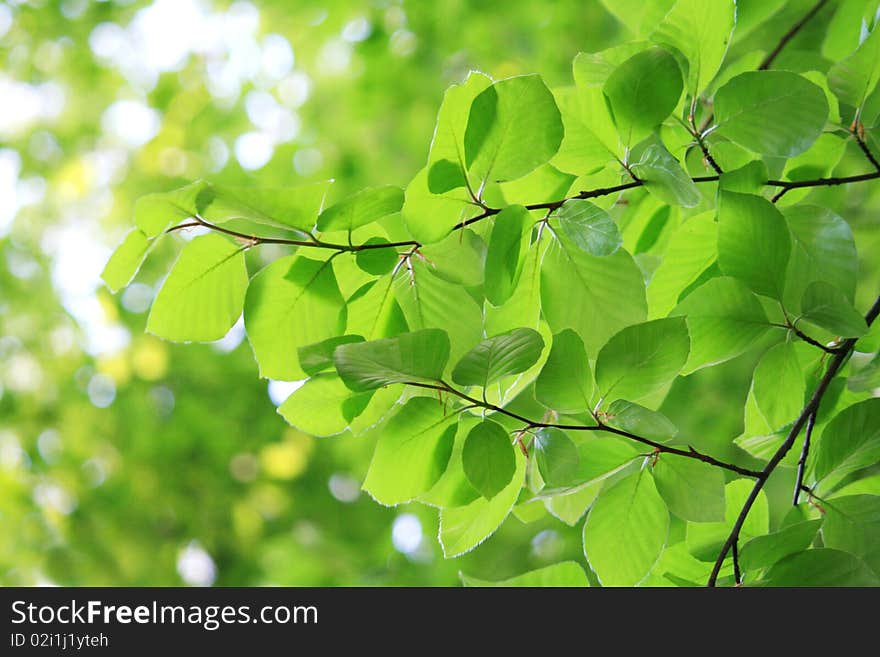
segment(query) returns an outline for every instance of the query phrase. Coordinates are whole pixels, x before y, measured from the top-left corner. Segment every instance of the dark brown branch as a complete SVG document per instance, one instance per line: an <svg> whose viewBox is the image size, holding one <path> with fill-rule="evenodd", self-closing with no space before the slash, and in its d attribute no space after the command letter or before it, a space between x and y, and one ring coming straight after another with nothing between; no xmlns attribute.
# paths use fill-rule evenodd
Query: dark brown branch
<svg viewBox="0 0 880 657"><path fill-rule="evenodd" d="M818 407L827 389L855 346L857 338L849 338L841 345L841 349L833 358L811 397L791 427L786 438L767 463L757 477L753 487L740 512L729 535L724 543L716 560L707 584L709 587L715 586L719 572L728 553L739 537L743 525L760 492L776 468L792 447L805 423ZM865 316L866 323L869 327L880 313L880 298L879 296Z"/></svg>
<svg viewBox="0 0 880 657"><path fill-rule="evenodd" d="M781 189L771 200L775 203L788 192L794 189L824 186L834 186L854 182L861 182L880 178L880 169L874 172L842 177L831 177L802 181L793 181L771 180L767 181L766 185L780 187Z"/></svg>
<svg viewBox="0 0 880 657"><path fill-rule="evenodd" d="M853 136L858 146L865 156L878 172L880 172L880 163L870 150L860 133L861 126L857 125L852 131Z"/></svg>
<svg viewBox="0 0 880 657"><path fill-rule="evenodd" d="M836 354L842 350L841 346L830 347L811 337L799 329L791 322L787 320L787 323L783 324L771 324L774 326L792 331L795 335L803 341L829 354Z"/></svg>
<svg viewBox="0 0 880 657"><path fill-rule="evenodd" d="M317 239L303 240L252 235L229 229L207 221L199 216L193 216L194 221L177 225L167 229L166 233L193 227L204 227L217 232L231 236L251 246L266 244L275 244L306 247L313 247L334 250L338 252L355 252L387 248L398 248L408 246L420 247L420 243L414 240L394 242L351 245L353 244L340 244L324 242Z"/></svg>
<svg viewBox="0 0 880 657"><path fill-rule="evenodd" d="M793 496L793 506L797 506L799 502L799 496L801 491L804 487L803 480L805 472L805 465L808 457L811 441L812 433L815 423L818 410L818 405L817 409L812 412L809 417L807 422L804 441L801 453L798 462L796 481Z"/></svg>
<svg viewBox="0 0 880 657"><path fill-rule="evenodd" d="M800 31L823 7L827 2L827 0L819 0L807 13L784 34L773 50L770 51L758 67L758 70L767 70L785 47Z"/></svg>
<svg viewBox="0 0 880 657"><path fill-rule="evenodd" d="M693 459L746 476L757 478L761 473L734 464L721 461L711 456L698 451L691 447L686 450L673 447L657 442L645 437L598 422L594 425L574 425L532 420L501 407L472 397L452 387L440 380L437 384L414 382L406 382L406 385L422 388L443 391L458 397L468 402L473 406L497 412L522 422L528 429L537 428L555 428L572 431L600 431L617 435L649 446L659 453L666 453Z"/></svg>

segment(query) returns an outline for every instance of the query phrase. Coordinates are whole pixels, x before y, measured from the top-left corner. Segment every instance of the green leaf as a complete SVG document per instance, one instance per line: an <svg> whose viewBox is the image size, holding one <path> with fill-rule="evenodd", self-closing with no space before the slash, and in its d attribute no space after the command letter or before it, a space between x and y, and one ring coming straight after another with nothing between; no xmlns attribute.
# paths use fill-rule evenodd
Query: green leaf
<svg viewBox="0 0 880 657"><path fill-rule="evenodd" d="M481 497L465 506L441 509L439 537L445 558L453 558L471 550L495 532L511 511L519 495L524 479L526 467L526 460L519 451L514 450L517 466L516 471L511 481L506 488L490 500Z"/></svg>
<svg viewBox="0 0 880 657"><path fill-rule="evenodd" d="M864 317L854 308L841 291L832 285L823 281L815 281L806 288L801 304L801 319L841 337L860 337L868 332L868 327Z"/></svg>
<svg viewBox="0 0 880 657"><path fill-rule="evenodd" d="M853 233L846 221L828 209L809 205L800 204L785 208L784 213L793 242L792 254L786 275L786 305L795 309L801 301L807 286L814 281L824 281L838 288L852 304L854 298L858 269L858 258Z"/></svg>
<svg viewBox="0 0 880 657"><path fill-rule="evenodd" d="M600 480L583 487L579 487L575 492L555 495L545 500L545 505L549 513L570 526L576 525L591 506L600 492L604 482Z"/></svg>
<svg viewBox="0 0 880 657"><path fill-rule="evenodd" d="M317 228L321 231L332 231L341 230L352 231L359 227L369 224L386 216L400 211L404 201L404 191L398 187L389 185L362 190L325 209L317 218Z"/></svg>
<svg viewBox="0 0 880 657"><path fill-rule="evenodd" d="M661 454L652 471L657 489L672 513L683 519L694 522L707 522L723 520L725 513L725 481L723 472L715 467L697 460L669 454Z"/></svg>
<svg viewBox="0 0 880 657"><path fill-rule="evenodd" d="M858 110L864 105L865 101L880 81L880 31L876 26L853 53L843 60L836 63L828 72L828 79L829 85L840 101Z"/></svg>
<svg viewBox="0 0 880 657"><path fill-rule="evenodd" d="M468 287L473 286L478 286L483 283L487 246L481 237L469 229L463 229L450 235L444 240L421 247L420 252L432 268L432 272L438 277L446 281Z"/></svg>
<svg viewBox="0 0 880 657"><path fill-rule="evenodd" d="M465 155L468 168L481 181L504 181L518 178L549 161L559 148L563 135L563 127L561 117L552 95L540 77L536 75L525 75L502 80L485 89L474 100L471 106L464 138Z"/></svg>
<svg viewBox="0 0 880 657"><path fill-rule="evenodd" d="M241 314L248 282L243 250L219 234L209 234L195 238L186 245L161 288L152 306L146 328L149 333L174 341L212 341L223 337L238 319Z"/></svg>
<svg viewBox="0 0 880 657"><path fill-rule="evenodd" d="M809 548L822 524L822 520L807 520L789 526L772 533L756 537L744 543L739 551L739 558L742 569L746 571L770 567L782 559L792 554L803 551Z"/></svg>
<svg viewBox="0 0 880 657"><path fill-rule="evenodd" d="M368 273L379 276L389 272L399 263L399 255L395 248L388 247L357 250L355 256L357 265L362 270ZM383 245L390 244L388 240L382 237L374 237L366 239L364 245Z"/></svg>
<svg viewBox="0 0 880 657"><path fill-rule="evenodd" d="M593 389L593 382L587 355L580 337L570 329L566 329L553 336L552 346L548 358L536 380L534 392L536 400L546 407L561 413L571 412L578 413L588 409Z"/></svg>
<svg viewBox="0 0 880 657"><path fill-rule="evenodd" d="M394 279L394 295L402 310L410 330L418 330L435 327L443 327L449 337L451 362L457 362L465 352L481 339L482 310L473 298L463 287L448 282L433 274L429 265L420 261L412 262L412 277L402 273Z"/></svg>
<svg viewBox="0 0 880 657"><path fill-rule="evenodd" d="M848 553L828 548L818 548L790 555L772 567L761 582L765 585L779 587L831 587L863 587L880 585L880 580L861 559Z"/></svg>
<svg viewBox="0 0 880 657"><path fill-rule="evenodd" d="M718 133L753 152L780 157L792 157L806 151L823 131L828 115L828 103L822 89L800 75L786 71L765 70L741 73L730 80L716 92L714 100L715 119L718 125Z"/></svg>
<svg viewBox="0 0 880 657"><path fill-rule="evenodd" d="M537 362L544 347L544 342L539 333L533 329L519 328L506 333L496 336L483 341L464 355L456 365L452 373L453 382L463 386L478 386L485 387L505 376L524 372Z"/></svg>
<svg viewBox="0 0 880 657"><path fill-rule="evenodd" d="M607 211L586 200L580 199L572 199L566 201L556 213L561 230L575 245L588 254L595 256L605 256L610 255L617 251L622 244L623 239L616 224Z"/></svg>
<svg viewBox="0 0 880 657"><path fill-rule="evenodd" d="M613 336L599 353L596 363L596 379L598 388L604 399L640 399L658 390L675 378L687 361L690 345L687 326L683 318L675 317L650 321L625 328Z"/></svg>
<svg viewBox="0 0 880 657"><path fill-rule="evenodd" d="M201 181L168 193L146 196L135 207L136 223L150 237L166 229L171 222L197 215L213 223L221 223L236 219L241 219L288 229L292 228L302 232L311 231L323 205L326 194L332 181L326 181L282 188L262 188L250 186L220 186Z"/></svg>
<svg viewBox="0 0 880 657"><path fill-rule="evenodd" d="M720 176L719 184L721 190L747 194L760 194L767 183L769 177L767 167L763 160L754 160L736 169L723 172Z"/></svg>
<svg viewBox="0 0 880 657"><path fill-rule="evenodd" d="M596 353L609 337L624 327L643 321L646 313L643 277L631 256L622 249L609 256L599 257L589 255L563 236L549 244L541 270L541 298L542 312L552 331L557 332L567 328L573 329L583 340L588 353Z"/></svg>
<svg viewBox="0 0 880 657"><path fill-rule="evenodd" d="M292 255L277 259L252 278L245 302L244 321L247 334L259 366L261 377L282 380L297 380L305 377L298 360L298 347L325 340L343 333L346 321L345 304L336 282L331 264L296 255Z"/></svg>
<svg viewBox="0 0 880 657"><path fill-rule="evenodd" d="M533 447L538 469L547 486L563 486L571 483L577 474L580 457L577 447L564 431L556 428L543 428L535 433Z"/></svg>
<svg viewBox="0 0 880 657"><path fill-rule="evenodd" d="M860 469L876 463L880 458L880 398L873 398L849 406L835 416L824 429L815 451L814 473L816 480L821 482L824 490L830 490L847 475Z"/></svg>
<svg viewBox="0 0 880 657"><path fill-rule="evenodd" d="M607 108L600 88L590 88L586 89L566 87L552 90L564 124L564 137L557 153L550 162L560 170L576 174L597 171L614 159L613 153L607 144L617 145L618 138ZM591 109L596 106L602 113L600 121Z"/></svg>
<svg viewBox="0 0 880 657"><path fill-rule="evenodd" d="M619 66L610 74L603 87L603 91L609 102L614 120L624 144L628 146L638 142L672 113L678 103L683 87L681 72L673 56L663 48L654 46L634 55Z"/></svg>
<svg viewBox="0 0 880 657"><path fill-rule="evenodd" d="M479 417L467 414L461 414L451 455L445 471L435 485L416 499L422 503L439 508L448 508L464 506L482 497L469 481L463 469L463 447L470 430L482 421Z"/></svg>
<svg viewBox="0 0 880 657"><path fill-rule="evenodd" d="M433 193L428 187L428 167L418 172L406 188L404 205L401 211L405 226L410 235L423 244L438 242L446 238L453 229L469 218L479 213L480 208L474 204L465 189L457 189L441 195Z"/></svg>
<svg viewBox="0 0 880 657"><path fill-rule="evenodd" d="M673 310L672 314L686 316L691 342L690 355L682 373L688 374L700 368L721 363L742 354L769 330L770 326L765 312L757 297L735 278L721 277L709 280L689 295Z"/></svg>
<svg viewBox="0 0 880 657"><path fill-rule="evenodd" d="M689 286L715 261L717 251L716 247L718 231L713 212L705 212L690 218L682 224L672 236L660 266L655 270L647 290L647 296L650 319L667 316L674 307L681 293Z"/></svg>
<svg viewBox="0 0 880 657"><path fill-rule="evenodd" d="M463 469L468 481L487 499L491 499L505 488L511 481L516 469L515 455L510 438L504 428L494 421L486 420L471 429L465 441L462 452Z"/></svg>
<svg viewBox="0 0 880 657"><path fill-rule="evenodd" d="M381 504L389 506L406 502L429 490L440 478L448 464L453 446L456 427L456 415L446 414L443 407L435 398L417 397L412 399L387 421L377 426L369 433L379 436L363 486L366 491Z"/></svg>
<svg viewBox="0 0 880 657"><path fill-rule="evenodd" d="M354 342L338 346L333 353L333 361L340 378L350 390L366 391L397 383L417 382L435 383L441 379L449 357L450 345L446 332L441 329L424 329L390 338L364 342Z"/></svg>
<svg viewBox="0 0 880 657"><path fill-rule="evenodd" d="M199 212L199 206L196 199L204 192L207 185L204 181L197 181L181 188L166 192L150 194L139 198L135 203L134 212L136 226L149 238L156 237L173 224L193 216Z"/></svg>
<svg viewBox="0 0 880 657"><path fill-rule="evenodd" d="M588 587L589 583L581 566L572 561L558 563L531 571L505 580L497 581L491 581L475 578L461 573L460 576L465 587L550 587L554 588L567 587Z"/></svg>
<svg viewBox="0 0 880 657"><path fill-rule="evenodd" d="M782 300L784 291L786 268L791 250L791 239L785 219L772 203L762 197L721 191L719 205L718 263L725 274L743 280L754 292Z"/></svg>
<svg viewBox="0 0 880 657"><path fill-rule="evenodd" d="M298 348L298 357L301 368L307 375L312 376L322 371L333 367L333 351L340 345L365 341L363 337L358 335L343 335L312 344L303 346Z"/></svg>
<svg viewBox="0 0 880 657"><path fill-rule="evenodd" d="M719 552L754 485L751 480L737 479L725 485L726 508L724 522L703 522L697 523L687 522L686 541L689 552L702 561L714 562ZM769 509L766 494L761 490L741 530L740 541L745 542L754 537L766 534L769 526Z"/></svg>
<svg viewBox="0 0 880 657"><path fill-rule="evenodd" d="M393 291L395 280L389 276L365 285L353 294L347 301L347 333L361 335L368 339L375 339L399 334L408 330L402 311L396 301Z"/></svg>
<svg viewBox="0 0 880 657"><path fill-rule="evenodd" d="M101 277L110 289L114 293L127 286L135 276L146 256L151 245L150 241L144 233L138 229L133 229L126 236L123 241L115 250L106 264L102 272Z"/></svg>
<svg viewBox="0 0 880 657"><path fill-rule="evenodd" d="M691 208L701 203L702 197L696 185L684 170L681 165L666 149L659 140L655 139L655 143L650 144L643 152L639 161L631 167L636 176L642 181L646 190L664 203Z"/></svg>
<svg viewBox="0 0 880 657"><path fill-rule="evenodd" d="M653 41L672 46L684 55L689 65L687 79L687 90L693 96L704 90L714 77L722 64L734 26L735 4L732 0L715 0L709 3L702 0L678 0L675 5L662 21L652 36ZM642 3L636 11L642 11Z"/></svg>
<svg viewBox="0 0 880 657"><path fill-rule="evenodd" d="M619 399L612 402L601 416L605 425L657 441L666 441L674 437L678 431L676 426L664 415L657 411L652 410L625 400Z"/></svg>
<svg viewBox="0 0 880 657"><path fill-rule="evenodd" d="M523 206L513 205L505 208L495 217L494 224L485 257L484 288L487 299L496 306L502 305L512 294L516 286L521 267L521 258L528 244L528 236L523 240L524 235L531 227L529 212Z"/></svg>
<svg viewBox="0 0 880 657"><path fill-rule="evenodd" d="M353 395L351 390L347 388L339 378L332 374L324 373L311 378L295 391L276 410L290 424L306 434L322 437L336 435L347 429L352 419L361 412L369 401L371 394Z"/></svg>
<svg viewBox="0 0 880 657"><path fill-rule="evenodd" d="M652 477L642 470L621 480L602 492L592 507L585 523L583 534L585 555L603 586L629 586L637 584L646 577L660 556L666 544L669 528L669 517L667 509L654 484Z"/></svg>
<svg viewBox="0 0 880 657"><path fill-rule="evenodd" d="M478 95L492 84L492 79L480 73L471 71L463 83L452 85L446 90L437 118L428 161L430 168L428 175L428 187L432 193L442 193L442 190L465 186L466 167L464 160L465 147L464 140L465 132L472 103ZM453 176L452 164L457 170Z"/></svg>
<svg viewBox="0 0 880 657"><path fill-rule="evenodd" d="M807 383L793 342L784 342L769 349L762 357L755 369L753 377L753 392L758 408L772 430L778 429L794 421L803 407Z"/></svg>
<svg viewBox="0 0 880 657"><path fill-rule="evenodd" d="M872 495L853 495L842 497L836 497L823 506L825 510L825 518L822 530L823 546L839 549L855 555L862 559L876 574L880 575L880 496Z"/></svg>

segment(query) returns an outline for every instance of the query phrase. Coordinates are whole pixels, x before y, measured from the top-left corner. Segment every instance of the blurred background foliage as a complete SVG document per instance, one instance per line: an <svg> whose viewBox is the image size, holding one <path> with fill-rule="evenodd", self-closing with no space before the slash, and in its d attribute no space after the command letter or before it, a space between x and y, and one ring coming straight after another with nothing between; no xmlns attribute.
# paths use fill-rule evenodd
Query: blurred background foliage
<svg viewBox="0 0 880 657"><path fill-rule="evenodd" d="M208 345L172 345L145 334L146 310L174 255L168 239L125 293L113 297L98 281L107 256L129 227L135 198L202 178L228 184L287 185L335 177L333 199L368 185L407 183L423 164L443 90L475 68L496 78L539 71L551 86L570 83L570 61L578 51L597 51L633 37L608 9L639 4L593 0L446 0L437 3L394 0L141 1L21 0L0 2L0 584L123 585L456 585L459 571L497 580L565 559L583 560L580 524L572 529L529 504L488 540L463 558L445 561L436 542L437 513L424 507L383 508L359 490L373 446L352 438L314 439L289 428L273 410L291 388L282 382L261 381L239 324L221 341ZM661 408L703 450L748 464L730 440L742 432L742 410L757 354L678 380ZM880 248L876 186L816 190L813 202L839 208L856 232L864 292L876 289L880 263L866 256ZM764 18L733 44L729 59L771 46L813 3L807 0L741 0L741 7ZM803 30L782 53L778 66L808 58L820 70L823 27L817 22ZM853 146L838 170L864 171L863 159ZM790 494L788 482L770 483L769 495L784 501ZM270 260L282 252L265 249L259 255Z"/></svg>
<svg viewBox="0 0 880 657"><path fill-rule="evenodd" d="M603 49L623 32L599 2L324 0L237 1L179 0L134 1L38 0L0 3L0 584L123 585L436 585L457 584L459 570L500 578L581 554L579 531L547 517L527 525L513 519L482 547L461 559L445 561L436 542L437 514L423 507L384 509L358 490L373 446L344 438L317 441L287 427L272 405L285 397L285 385L261 381L239 326L216 345L175 345L144 334L146 310L174 255L153 257L132 288L115 298L98 281L106 257L130 225L133 201L141 194L169 189L198 178L236 184L284 185L335 177L336 198L366 185L405 184L423 163L443 90L475 67L497 77L540 71L552 85L569 81L571 57L579 51Z"/></svg>

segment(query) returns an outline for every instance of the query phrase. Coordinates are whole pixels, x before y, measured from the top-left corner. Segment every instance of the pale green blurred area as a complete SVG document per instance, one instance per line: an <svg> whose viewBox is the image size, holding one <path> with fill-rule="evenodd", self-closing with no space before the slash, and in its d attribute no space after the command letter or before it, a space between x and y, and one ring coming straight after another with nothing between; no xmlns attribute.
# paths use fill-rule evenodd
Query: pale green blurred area
<svg viewBox="0 0 880 657"><path fill-rule="evenodd" d="M579 531L547 516L527 525L512 517L497 534L464 558L444 561L437 542L437 512L424 507L385 509L358 491L373 445L350 437L316 440L293 431L277 414L239 327L215 345L174 345L143 334L148 305L175 255L166 243L127 291L115 297L100 285L99 274L110 251L130 226L133 201L141 194L169 189L197 178L244 184L281 185L335 178L334 198L369 184L405 184L423 164L443 90L475 67L497 78L538 71L553 85L569 82L571 58L580 50L600 50L622 36L618 25L597 2L366 2L217 2L182 0L95 2L0 2L0 584L123 585L387 585L456 585L459 570L499 579L567 558L583 561ZM284 385L273 386L275 400L283 399Z"/></svg>

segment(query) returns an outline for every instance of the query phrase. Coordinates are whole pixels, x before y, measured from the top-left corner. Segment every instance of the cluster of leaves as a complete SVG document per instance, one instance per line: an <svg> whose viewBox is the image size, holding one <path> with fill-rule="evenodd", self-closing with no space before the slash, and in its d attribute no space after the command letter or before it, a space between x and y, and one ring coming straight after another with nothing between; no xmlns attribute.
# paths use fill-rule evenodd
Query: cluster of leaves
<svg viewBox="0 0 880 657"><path fill-rule="evenodd" d="M880 401L876 397L880 333L870 328L880 307L856 311L858 252L849 223L810 196L816 189L880 180L873 130L880 115L880 30L845 13L828 27L827 50L838 54L832 66L807 61L805 70L770 70L779 49L724 61L730 41L768 17L730 2L652 2L657 21L644 23L645 39L574 58L574 85L552 90L536 74L497 80L475 72L444 95L426 165L405 188L372 187L328 205L329 182L286 188L231 187L203 182L139 199L134 228L107 264L103 278L113 290L128 284L153 246L167 234L194 230L153 304L147 330L173 341L210 341L222 337L241 315L262 377L306 382L277 409L292 426L315 436L351 434L376 441L364 487L382 505L422 502L440 510L440 542L447 557L462 555L490 536L511 512L539 505L568 524L582 523L587 566L603 585L728 583L861 585L879 583L880 483L870 470L880 458ZM697 451L658 408L676 378L761 350L744 409L744 430L734 443L762 466L756 470ZM772 534L764 485L806 428L795 492L796 505ZM293 249L250 277L244 253L267 243ZM583 571L561 563L554 571L528 574L529 582L582 583ZM864 155L863 172L831 177L849 143ZM865 23L853 36L851 19Z"/></svg>

